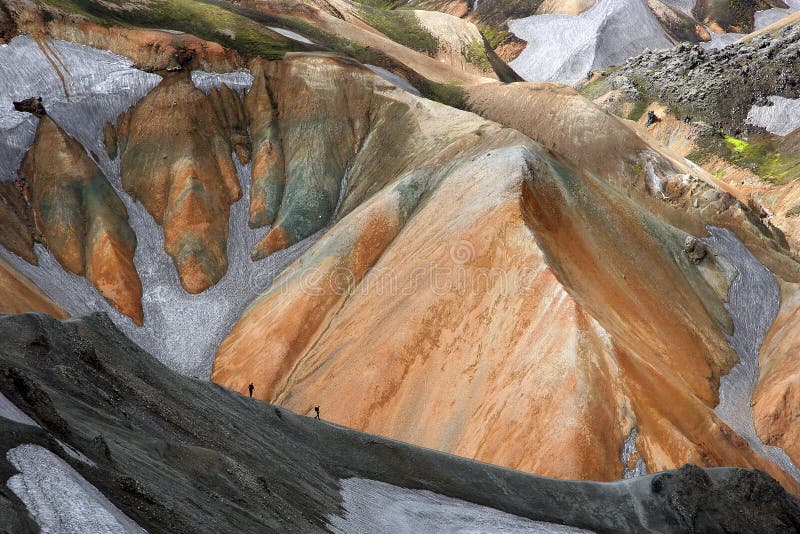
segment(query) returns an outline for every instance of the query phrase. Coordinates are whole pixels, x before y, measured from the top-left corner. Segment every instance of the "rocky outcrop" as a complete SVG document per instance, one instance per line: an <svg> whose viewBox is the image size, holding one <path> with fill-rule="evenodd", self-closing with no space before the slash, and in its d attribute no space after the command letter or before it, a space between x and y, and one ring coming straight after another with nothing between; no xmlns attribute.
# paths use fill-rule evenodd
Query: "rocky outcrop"
<svg viewBox="0 0 800 534"><path fill-rule="evenodd" d="M661 0L647 0L647 4L669 36L677 42L690 41L688 42L709 41L711 38L708 30L691 16L672 6L669 2L665 2Z"/></svg>
<svg viewBox="0 0 800 534"><path fill-rule="evenodd" d="M199 293L216 283L227 271L226 249L230 206L241 197L241 190L231 156L235 143L239 152L248 153L241 142L243 114L239 97L226 86L207 95L195 87L187 72L165 77L160 84L119 120L117 131L122 183L127 192L140 201L164 230L166 251L173 259L184 287L191 293Z"/></svg>
<svg viewBox="0 0 800 534"><path fill-rule="evenodd" d="M18 29L6 5L4 3L0 8L0 43L6 43L19 34Z"/></svg>
<svg viewBox="0 0 800 534"><path fill-rule="evenodd" d="M49 117L45 116L39 120L34 143L23 160L19 174L25 185L26 200L32 211L36 228L46 246L66 270L86 277L111 304L139 325L143 320L141 304L142 287L132 259L136 245L136 236L128 224L126 209L106 178L77 141L68 135Z"/></svg>
<svg viewBox="0 0 800 534"><path fill-rule="evenodd" d="M687 257L692 263L697 264L701 263L705 259L708 254L708 247L703 243L692 236L689 236L685 241L683 250Z"/></svg>
<svg viewBox="0 0 800 534"><path fill-rule="evenodd" d="M672 50L650 51L628 61L619 73L635 81L644 92L668 104L680 113L705 120L713 125L727 128L734 132L745 128L746 118L752 106L764 102L770 95L797 98L800 81L800 25L786 27L773 34L765 33L746 42L735 44L722 49L707 49L682 43Z"/></svg>

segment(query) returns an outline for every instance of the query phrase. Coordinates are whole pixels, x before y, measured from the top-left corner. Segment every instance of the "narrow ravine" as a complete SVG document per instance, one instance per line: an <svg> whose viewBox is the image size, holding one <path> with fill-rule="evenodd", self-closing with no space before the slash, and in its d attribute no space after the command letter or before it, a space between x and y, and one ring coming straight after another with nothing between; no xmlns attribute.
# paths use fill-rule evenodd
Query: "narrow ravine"
<svg viewBox="0 0 800 534"><path fill-rule="evenodd" d="M727 339L741 359L720 382L720 401L714 412L750 444L752 449L777 465L796 480L800 481L800 470L781 448L764 444L755 431L751 401L753 390L759 375L758 356L765 336L777 315L780 304L780 290L772 273L754 257L732 231L720 228L708 227L710 237L701 240L714 249L734 266L738 273L729 290L726 307L733 321L735 331Z"/></svg>

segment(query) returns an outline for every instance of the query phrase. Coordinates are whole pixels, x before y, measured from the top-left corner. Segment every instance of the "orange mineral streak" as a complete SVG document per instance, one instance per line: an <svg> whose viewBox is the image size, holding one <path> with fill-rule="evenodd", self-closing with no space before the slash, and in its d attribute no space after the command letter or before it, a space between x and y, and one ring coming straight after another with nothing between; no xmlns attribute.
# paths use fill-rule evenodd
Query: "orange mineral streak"
<svg viewBox="0 0 800 534"><path fill-rule="evenodd" d="M277 226L270 229L266 236L255 246L251 254L254 261L265 258L277 251L288 248L292 243L290 238L286 229L279 226Z"/></svg>
<svg viewBox="0 0 800 534"><path fill-rule="evenodd" d="M314 246L307 264L317 267L312 273L298 265L275 282L275 287L253 304L220 349L212 379L243 391L253 376L257 395L303 413L320 404L327 420L482 460L556 476L618 478L621 472L617 457L624 434L614 423L624 409L603 371L610 366L602 330L566 293L546 266L520 214L518 197L508 193L514 179L498 176L499 192L474 168L452 176L402 229L392 195L382 192L343 220L333 235ZM552 462L552 455L532 453L544 449L570 461Z"/></svg>
<svg viewBox="0 0 800 534"><path fill-rule="evenodd" d="M139 324L144 320L141 305L142 287L133 262L136 238L127 221L127 211L109 183L79 143L68 135L50 117L44 116L39 122L34 143L25 156L19 171L20 176L30 187L30 202L36 227L48 248L65 269L79 275L85 275L113 306Z"/></svg>
<svg viewBox="0 0 800 534"><path fill-rule="evenodd" d="M47 297L27 278L4 260L0 257L0 313L15 314L30 312L40 312L49 314L59 319L66 319L69 315Z"/></svg>
<svg viewBox="0 0 800 534"><path fill-rule="evenodd" d="M693 461L701 465L735 465L764 468L794 491L797 484L757 454L713 414L719 378L738 360L722 333L731 328L719 284L706 276L717 267L692 265L682 252L686 233L661 217L661 212L683 214L690 225L702 227L703 219L686 216L686 204L668 205L645 189L641 154L645 151L663 174L680 166L630 129L567 89L545 88L525 128L554 135L553 152L571 156L589 169L578 171L559 157L546 157L536 144L471 115L452 111L440 116L438 105L412 105L414 120L393 121L393 143L381 144L381 128L370 129L370 142L357 154L338 222L247 309L218 350L211 379L241 393L253 381L258 397L304 414L321 405L324 418L340 424L480 460L549 476L611 480L621 477L620 449L634 426L639 429L638 450L651 469L665 469ZM270 81L284 121L306 110L292 107L282 71L274 65ZM307 56L291 55L291 73L312 81L324 63ZM380 123L386 99L411 100L404 92L382 93L371 100L372 123ZM424 168L431 175L414 186L397 180L426 160L439 162ZM618 150L612 158L600 149L598 139L605 134ZM375 146L389 165L372 166ZM397 191L418 191L420 201L412 203ZM575 111L579 125L571 130L564 116ZM397 158L398 146L414 157ZM513 119L515 110L506 108L501 115Z"/></svg>
<svg viewBox="0 0 800 534"><path fill-rule="evenodd" d="M765 443L782 447L795 463L800 464L800 330L798 326L800 319L800 286L793 284L784 284L782 288L782 304L778 315L766 337L759 357L760 375L753 394L753 410L756 429L758 434Z"/></svg>
<svg viewBox="0 0 800 534"><path fill-rule="evenodd" d="M168 76L133 108L119 119L118 131L122 182L126 190L142 202L153 217L162 225L165 235L165 250L174 259L183 287L191 293L199 293L217 282L227 271L226 248L230 207L242 194L232 159L235 131L230 126L232 119L243 120L243 111L219 108L225 103L230 106L240 106L242 101L217 94L210 96L195 88L188 72ZM229 118L220 120L221 115Z"/></svg>

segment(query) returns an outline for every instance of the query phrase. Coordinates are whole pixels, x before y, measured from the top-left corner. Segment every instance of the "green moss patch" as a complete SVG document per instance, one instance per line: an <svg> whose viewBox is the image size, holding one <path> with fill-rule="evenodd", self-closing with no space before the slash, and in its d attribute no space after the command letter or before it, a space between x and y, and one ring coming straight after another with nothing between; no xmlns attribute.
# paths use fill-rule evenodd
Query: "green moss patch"
<svg viewBox="0 0 800 534"><path fill-rule="evenodd" d="M642 95L639 100L635 101L634 107L629 114L627 118L633 121L638 121L644 114L647 109L651 104L653 100Z"/></svg>
<svg viewBox="0 0 800 534"><path fill-rule="evenodd" d="M697 164L706 163L712 156L717 156L735 165L750 170L761 178L770 182L778 184L783 184L800 177L800 154L791 154L780 151L774 144L774 137L770 135L751 135L747 140L720 133L703 136L697 140L697 148L686 157Z"/></svg>
<svg viewBox="0 0 800 534"><path fill-rule="evenodd" d="M191 34L203 39L216 42L235 50L245 57L260 56L270 58L279 58L287 51L308 50L306 46L279 35L263 25L237 13L224 5L194 0L155 0L119 9L114 8L112 3L103 3L86 0L46 0L39 3L44 6L48 5L85 16L94 21L107 25L153 29L167 29Z"/></svg>
<svg viewBox="0 0 800 534"><path fill-rule="evenodd" d="M484 42L473 39L468 44L464 44L461 52L465 59L470 63L479 67L484 71L489 72L493 70L485 49Z"/></svg>
<svg viewBox="0 0 800 534"><path fill-rule="evenodd" d="M377 8L362 3L359 10L359 16L365 23L381 32L392 40L407 47L434 57L439 48L438 40L422 26L413 12L406 10L392 10Z"/></svg>
<svg viewBox="0 0 800 534"><path fill-rule="evenodd" d="M749 148L750 144L746 141L731 136L725 135L724 138L727 145L733 150L741 154L745 152Z"/></svg>

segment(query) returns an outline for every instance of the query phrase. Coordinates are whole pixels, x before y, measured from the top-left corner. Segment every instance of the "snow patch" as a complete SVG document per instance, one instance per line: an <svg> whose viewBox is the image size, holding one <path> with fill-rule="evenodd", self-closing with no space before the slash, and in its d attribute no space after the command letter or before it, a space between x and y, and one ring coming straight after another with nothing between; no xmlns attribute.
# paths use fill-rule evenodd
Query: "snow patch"
<svg viewBox="0 0 800 534"><path fill-rule="evenodd" d="M306 44L315 45L313 41L302 35L293 31L277 27L268 26L269 29L283 36L296 41Z"/></svg>
<svg viewBox="0 0 800 534"><path fill-rule="evenodd" d="M197 70L192 71L191 76L194 86L208 94L213 87L220 87L224 85L242 95L252 86L253 81L253 77L249 70L245 69L242 69L227 73L216 73Z"/></svg>
<svg viewBox="0 0 800 534"><path fill-rule="evenodd" d="M796 99L790 99L779 96L769 96L770 105L762 106L753 106L750 110L747 117L746 122L752 125L762 127L771 133L781 136L785 136L800 128L800 98Z"/></svg>
<svg viewBox="0 0 800 534"><path fill-rule="evenodd" d="M44 534L82 534L87 533L100 534L141 533L145 531L107 499L99 490L87 481L62 459L41 446L28 444L16 447L6 454L7 459L20 473L9 478L6 485L26 506Z"/></svg>
<svg viewBox="0 0 800 534"><path fill-rule="evenodd" d="M773 8L756 12L754 16L754 29L759 30L779 21L787 16L796 12L800 11L800 0L784 0L784 2L789 8Z"/></svg>
<svg viewBox="0 0 800 534"><path fill-rule="evenodd" d="M365 64L365 66L382 78L396 86L407 91L408 92L417 96L421 96L420 91L416 89L413 85L403 78L383 68L373 65Z"/></svg>
<svg viewBox="0 0 800 534"><path fill-rule="evenodd" d="M509 22L509 30L529 44L518 57L510 63L511 67L528 81L554 81L571 84L586 76L590 71L624 63L627 59L640 53L647 49L672 48L671 41L644 0L599 0L593 7L576 16L557 14L537 15Z"/></svg>
<svg viewBox="0 0 800 534"><path fill-rule="evenodd" d="M398 534L411 533L491 533L495 534L514 533L565 534L589 532L578 528L550 523L535 521L505 513L492 508L445 496L425 490L412 490L377 481L359 478L341 479L342 506L344 510L344 517L333 515L327 516L328 527L334 534L367 533Z"/></svg>
<svg viewBox="0 0 800 534"><path fill-rule="evenodd" d="M629 479L639 477L648 474L647 466L644 460L639 454L637 449L636 440L638 433L638 429L633 427L629 435L624 442L620 457L623 467L623 479ZM633 467L630 467L631 459L639 456Z"/></svg>
<svg viewBox="0 0 800 534"><path fill-rule="evenodd" d="M72 458L79 461L92 467L96 467L97 464L78 450L74 448L68 444L56 438L55 438L64 451Z"/></svg>
<svg viewBox="0 0 800 534"><path fill-rule="evenodd" d="M19 423L32 426L39 426L36 422L15 405L4 395L0 392L0 417Z"/></svg>

